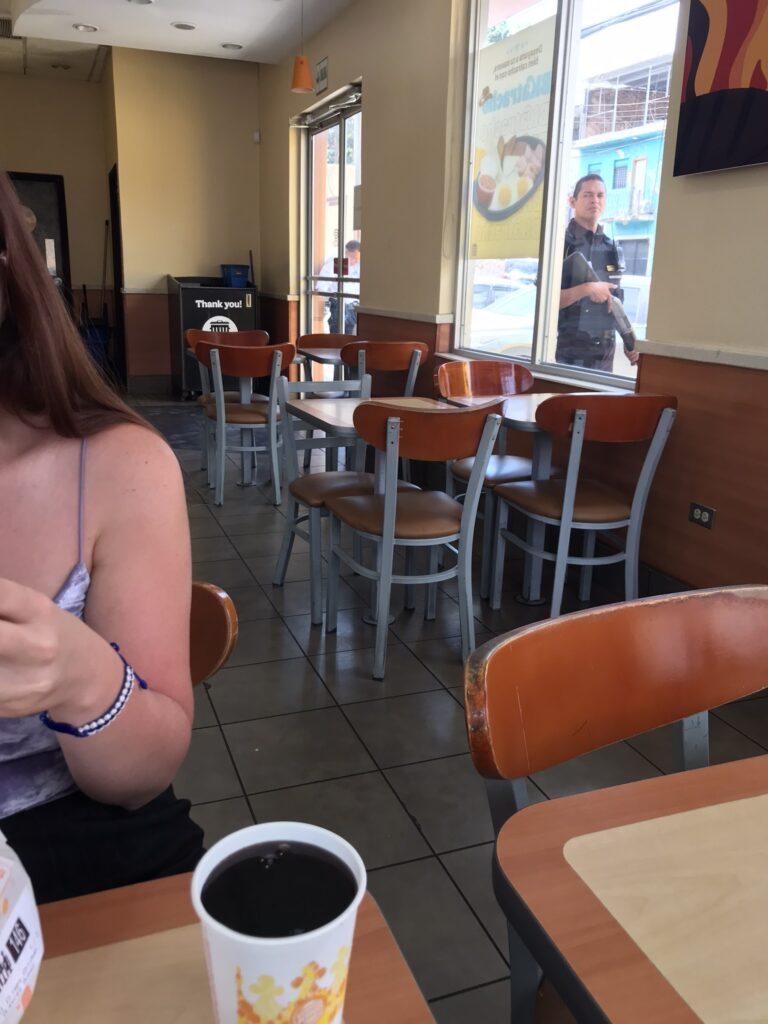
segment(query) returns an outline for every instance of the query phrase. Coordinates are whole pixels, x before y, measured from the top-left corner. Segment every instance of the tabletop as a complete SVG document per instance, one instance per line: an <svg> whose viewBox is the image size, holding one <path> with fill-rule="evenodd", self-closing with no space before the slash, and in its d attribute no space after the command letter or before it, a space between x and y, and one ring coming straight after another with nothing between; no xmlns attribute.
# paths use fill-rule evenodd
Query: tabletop
<svg viewBox="0 0 768 1024"><path fill-rule="evenodd" d="M344 436L356 436L353 419L356 408L367 401L374 401L378 404L388 404L413 409L422 409L445 408L444 403L436 399L417 397L406 398L405 397L371 399L353 398L329 399L293 399L288 402L288 408L291 414L326 432Z"/></svg>
<svg viewBox="0 0 768 1024"><path fill-rule="evenodd" d="M500 900L520 933L579 1021L621 1024L684 1024L766 1020L768 988L764 959L768 941L768 755L577 795L528 807L507 821L497 839L497 860L503 876Z"/></svg>
<svg viewBox="0 0 768 1024"><path fill-rule="evenodd" d="M132 1024L140 1019L151 1024L173 1024L182 1019L188 1024L214 1024L201 936L189 895L191 875L182 875L46 905L40 908L46 954L32 1002L23 1024ZM366 893L358 913L344 1016L347 1024L434 1024L434 1019L374 899ZM179 1013L182 998L183 1018Z"/></svg>
<svg viewBox="0 0 768 1024"><path fill-rule="evenodd" d="M297 346L297 353L301 356L305 356L315 362L325 364L337 365L341 363L341 347L333 347L323 348L307 347Z"/></svg>
<svg viewBox="0 0 768 1024"><path fill-rule="evenodd" d="M449 403L466 408L475 408L495 402L503 402L502 418L504 426L510 427L517 430L534 432L539 430L536 420L536 410L545 401L562 393L526 393L511 396L477 396L457 397L446 399Z"/></svg>

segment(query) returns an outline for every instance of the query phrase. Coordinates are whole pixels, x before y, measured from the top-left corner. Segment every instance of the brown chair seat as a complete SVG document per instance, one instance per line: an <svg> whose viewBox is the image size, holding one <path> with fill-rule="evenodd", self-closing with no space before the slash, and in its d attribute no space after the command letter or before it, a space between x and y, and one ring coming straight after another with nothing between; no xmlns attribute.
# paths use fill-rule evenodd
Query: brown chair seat
<svg viewBox="0 0 768 1024"><path fill-rule="evenodd" d="M562 514L565 479L554 479L501 484L495 488L494 493L525 512L558 520ZM582 478L577 485L573 518L575 522L606 523L628 519L630 515L630 501L620 492L599 482Z"/></svg>
<svg viewBox="0 0 768 1024"><path fill-rule="evenodd" d="M268 420L268 404L257 403L256 405L245 406L239 403L226 403L225 408L225 415L227 424L266 424ZM215 421L216 417L215 404L203 406L205 416Z"/></svg>
<svg viewBox="0 0 768 1024"><path fill-rule="evenodd" d="M373 474L344 471L327 472L306 474L295 479L289 486L290 494L308 507L323 507L330 498L355 495L373 495L375 478ZM400 480L397 490L418 490L417 486Z"/></svg>
<svg viewBox="0 0 768 1024"><path fill-rule="evenodd" d="M530 459L511 455L491 455L488 467L484 480L484 486L491 487L504 483L530 479L532 474L532 464ZM474 457L458 460L451 464L451 471L455 477L468 483L474 463Z"/></svg>
<svg viewBox="0 0 768 1024"><path fill-rule="evenodd" d="M459 533L463 505L443 492L414 490L398 494L395 529L395 538L409 540L443 537ZM326 505L340 520L356 530L375 535L381 535L383 528L384 504L383 495L333 497L326 501Z"/></svg>
<svg viewBox="0 0 768 1024"><path fill-rule="evenodd" d="M236 391L224 391L225 404L240 404L240 393ZM212 394L198 396L197 403L202 406L213 405L215 408L215 396ZM268 403L268 397L259 393L253 393L251 400L252 403Z"/></svg>

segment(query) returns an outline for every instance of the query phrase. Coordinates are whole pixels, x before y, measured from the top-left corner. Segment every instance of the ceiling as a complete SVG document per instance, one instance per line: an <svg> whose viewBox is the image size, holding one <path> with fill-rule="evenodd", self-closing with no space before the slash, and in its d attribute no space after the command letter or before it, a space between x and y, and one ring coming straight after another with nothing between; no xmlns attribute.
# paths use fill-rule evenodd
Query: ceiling
<svg viewBox="0 0 768 1024"><path fill-rule="evenodd" d="M299 49L301 8L302 0L153 0L149 4L130 0L0 0L0 15L7 12L13 20L13 35L68 44L81 43L98 44L275 64ZM304 0L304 38L311 38L354 0ZM72 27L76 23L98 26L98 32L80 32ZM180 30L171 26L175 21L196 26L193 30ZM241 50L222 49L222 43L239 43Z"/></svg>
<svg viewBox="0 0 768 1024"><path fill-rule="evenodd" d="M46 40L21 38L0 38L0 74L18 74L36 77L64 78L68 80L95 81L100 80L108 51L107 47L78 43L59 43Z"/></svg>

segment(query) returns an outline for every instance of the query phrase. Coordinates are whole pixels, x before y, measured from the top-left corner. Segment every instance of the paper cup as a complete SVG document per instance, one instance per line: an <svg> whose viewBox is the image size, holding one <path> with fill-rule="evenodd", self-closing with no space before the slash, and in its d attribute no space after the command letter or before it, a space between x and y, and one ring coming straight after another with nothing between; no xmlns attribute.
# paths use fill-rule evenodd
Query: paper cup
<svg viewBox="0 0 768 1024"><path fill-rule="evenodd" d="M361 858L350 844L332 832L309 824L290 822L271 822L246 828L231 834L213 846L199 862L192 879L192 902L202 924L206 958L217 1024L335 1024L341 1024L349 961L357 911L366 889L366 872ZM305 934L283 938L258 938L235 932L212 917L202 904L201 893L208 878L218 865L239 851L262 843L278 841L307 843L329 851L350 869L357 884L357 894L343 913L328 924Z"/></svg>
<svg viewBox="0 0 768 1024"><path fill-rule="evenodd" d="M18 857L6 843L0 831L0 1020L5 1024L18 1024L31 1000L43 954L43 939L31 882Z"/></svg>

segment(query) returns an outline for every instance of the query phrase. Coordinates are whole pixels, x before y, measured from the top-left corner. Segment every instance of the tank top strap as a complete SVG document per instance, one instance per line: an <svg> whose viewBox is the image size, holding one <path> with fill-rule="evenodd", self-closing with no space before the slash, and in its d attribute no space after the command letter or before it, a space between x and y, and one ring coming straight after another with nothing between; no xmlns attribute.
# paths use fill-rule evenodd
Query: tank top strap
<svg viewBox="0 0 768 1024"><path fill-rule="evenodd" d="M78 562L83 564L84 552L84 525L85 503L84 497L85 489L85 476L86 454L87 443L86 438L82 438L80 454L79 475L79 501L78 524Z"/></svg>

